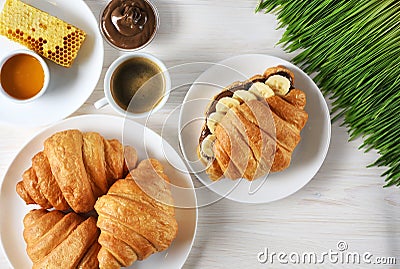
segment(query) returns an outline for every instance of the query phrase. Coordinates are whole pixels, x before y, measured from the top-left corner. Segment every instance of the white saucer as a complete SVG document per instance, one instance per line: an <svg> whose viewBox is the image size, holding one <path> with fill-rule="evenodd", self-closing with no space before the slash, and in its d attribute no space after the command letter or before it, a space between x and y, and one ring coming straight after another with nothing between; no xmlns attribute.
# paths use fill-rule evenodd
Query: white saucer
<svg viewBox="0 0 400 269"><path fill-rule="evenodd" d="M178 224L178 233L172 244L166 251L151 255L147 260L135 262L129 269L152 268L167 268L172 269L181 268L185 262L191 250L197 227L197 202L192 180L183 161L172 147L156 133L138 123L120 117L103 115L85 115L66 119L47 128L30 140L21 150L14 159L5 175L0 192L0 241L4 252L13 268L32 268L32 263L26 253L26 245L23 238L23 225L22 221L26 213L35 206L27 206L23 200L19 197L15 190L16 183L21 180L21 175L31 164L31 157L43 148L43 143L45 139L55 132L68 129L78 129L82 131L91 131L98 132L108 139L116 138L125 145L135 146L140 161L146 158L155 158L161 162L172 184L172 194L176 208L175 214ZM168 157L163 150L167 151Z"/></svg>
<svg viewBox="0 0 400 269"><path fill-rule="evenodd" d="M296 192L309 182L317 172L325 159L329 146L331 134L331 122L328 107L322 94L311 78L296 66L282 59L266 55L249 54L233 57L225 60L213 66L200 75L187 93L180 112L179 131L180 145L188 165L202 183L214 192L223 197L236 201L246 203L264 203L281 199ZM268 174L267 180L259 179L250 182L244 179L234 181L224 178L216 182L211 181L206 173L196 171L204 171L204 165L198 160L197 153L198 140L204 120L204 112L210 100L226 86L235 81L243 81L256 74L262 74L265 69L279 65L284 65L294 72L296 88L303 90L307 97L306 111L309 115L308 121L301 133L301 141L293 153L290 167L282 172Z"/></svg>

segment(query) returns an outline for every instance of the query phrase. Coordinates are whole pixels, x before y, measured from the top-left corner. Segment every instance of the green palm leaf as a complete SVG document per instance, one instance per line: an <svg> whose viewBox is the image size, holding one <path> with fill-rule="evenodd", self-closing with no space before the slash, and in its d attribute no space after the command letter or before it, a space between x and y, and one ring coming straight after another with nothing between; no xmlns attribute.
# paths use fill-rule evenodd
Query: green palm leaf
<svg viewBox="0 0 400 269"><path fill-rule="evenodd" d="M386 177L386 186L400 186L400 126L399 122L400 110L400 1L396 0L262 0L258 5L255 12L276 13L279 23L279 28L287 28L279 42L289 53L301 49L301 51L292 61L303 68L308 74L317 73L314 79L324 94L329 95L332 100L332 121L343 118L350 135L350 140L363 135L364 143L359 147L367 151L375 148L381 156L371 166L383 166L388 168L382 176Z"/></svg>

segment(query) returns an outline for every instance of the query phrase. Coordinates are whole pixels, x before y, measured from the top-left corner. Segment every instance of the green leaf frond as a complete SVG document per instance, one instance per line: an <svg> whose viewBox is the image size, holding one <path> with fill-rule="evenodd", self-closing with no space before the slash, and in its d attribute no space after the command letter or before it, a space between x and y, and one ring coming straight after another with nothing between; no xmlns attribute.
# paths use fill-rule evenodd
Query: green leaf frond
<svg viewBox="0 0 400 269"><path fill-rule="evenodd" d="M349 129L350 140L362 136L364 140L360 148L366 151L375 150L381 155L371 166L382 166L388 168L382 176L386 177L386 186L400 186L400 117L400 92L400 1L395 0L261 0L256 10L276 14L280 27L286 29L279 43L288 53L301 49L300 53L292 59L293 63L300 66L309 74L316 73L314 80L325 95L329 95L332 101L332 121L343 118L343 125Z"/></svg>

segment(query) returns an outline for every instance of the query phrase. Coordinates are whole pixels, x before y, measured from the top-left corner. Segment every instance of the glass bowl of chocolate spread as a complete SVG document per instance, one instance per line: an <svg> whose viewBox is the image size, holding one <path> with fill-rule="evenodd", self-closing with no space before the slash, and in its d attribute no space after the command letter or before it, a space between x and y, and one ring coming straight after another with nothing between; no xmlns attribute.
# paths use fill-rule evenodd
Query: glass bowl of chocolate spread
<svg viewBox="0 0 400 269"><path fill-rule="evenodd" d="M125 51L133 51L138 50L148 45L152 41L155 36L159 26L159 16L158 11L154 5L150 0L113 0L108 3L100 14L100 29L106 41L113 47Z"/></svg>

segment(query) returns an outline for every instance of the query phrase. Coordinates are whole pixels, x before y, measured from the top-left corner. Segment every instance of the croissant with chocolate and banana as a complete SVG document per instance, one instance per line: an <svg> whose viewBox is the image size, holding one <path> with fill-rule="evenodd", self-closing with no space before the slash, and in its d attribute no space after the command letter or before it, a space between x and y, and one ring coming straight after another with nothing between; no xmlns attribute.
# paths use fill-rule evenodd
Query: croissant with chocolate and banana
<svg viewBox="0 0 400 269"><path fill-rule="evenodd" d="M306 102L306 93L295 87L295 77L292 71L284 66L277 66L266 69L263 74L255 75L247 80L233 83L225 88L210 101L205 113L206 118L199 139L198 156L207 167L206 171L211 180L218 180L224 177L231 179L245 178L250 181L264 176L270 172L279 172L287 169L290 165L293 151L299 143L301 139L300 133L306 124L309 116L305 110Z"/></svg>

